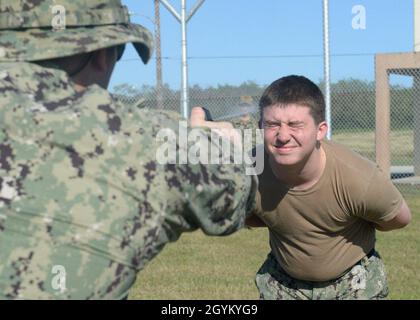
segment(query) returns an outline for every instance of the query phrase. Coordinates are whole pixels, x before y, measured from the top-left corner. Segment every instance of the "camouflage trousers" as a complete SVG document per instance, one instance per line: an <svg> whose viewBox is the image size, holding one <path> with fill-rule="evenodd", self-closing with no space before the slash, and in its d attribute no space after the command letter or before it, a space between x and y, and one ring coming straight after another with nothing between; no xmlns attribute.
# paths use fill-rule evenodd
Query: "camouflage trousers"
<svg viewBox="0 0 420 320"><path fill-rule="evenodd" d="M379 255L376 251L369 257L365 257L361 260L342 276L334 280L322 282L315 282L298 280L291 277L281 268L273 254L269 254L266 260L257 273L255 282L260 294L260 299L269 300L338 300L360 299L362 300L375 299L385 299L388 294L388 288L386 275L384 265Z"/></svg>

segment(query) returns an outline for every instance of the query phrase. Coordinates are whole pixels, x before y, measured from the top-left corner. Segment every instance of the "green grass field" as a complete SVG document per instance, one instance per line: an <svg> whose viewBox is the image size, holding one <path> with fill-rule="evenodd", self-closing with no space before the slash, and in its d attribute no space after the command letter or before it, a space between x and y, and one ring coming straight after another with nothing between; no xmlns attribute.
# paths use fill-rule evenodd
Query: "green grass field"
<svg viewBox="0 0 420 320"><path fill-rule="evenodd" d="M333 132L333 140L343 144L371 160L375 161L375 131L351 130L337 130ZM391 162L392 166L407 166L412 165L413 159L413 130L392 130L390 134Z"/></svg>
<svg viewBox="0 0 420 320"><path fill-rule="evenodd" d="M169 245L143 270L130 294L130 299L258 299L258 293L254 283L254 275L264 260L269 250L267 229L255 229L253 230L243 230L231 236L222 238L204 236L201 232L184 234L178 242ZM420 215L420 191L407 190L403 192L413 214L413 222L405 229L383 233L377 232L377 249L381 254L386 264L390 289L390 299L420 299Z"/></svg>

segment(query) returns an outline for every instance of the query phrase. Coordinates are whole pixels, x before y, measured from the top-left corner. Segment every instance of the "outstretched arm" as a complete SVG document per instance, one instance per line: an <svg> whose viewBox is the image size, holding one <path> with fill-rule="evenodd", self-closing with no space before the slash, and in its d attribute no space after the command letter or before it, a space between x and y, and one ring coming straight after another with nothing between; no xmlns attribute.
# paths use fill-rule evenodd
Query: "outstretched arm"
<svg viewBox="0 0 420 320"><path fill-rule="evenodd" d="M185 164L167 164L163 167L166 183L169 188L167 194L168 206L165 211L164 227L166 238L161 242L175 241L182 232L200 229L207 235L227 235L243 227L246 216L255 210L255 200L257 189L257 177L246 174L246 163L237 164L233 163L204 163L200 161L196 163L189 161ZM194 141L188 141L188 147L203 147L199 153L212 150L221 151L221 146L218 139L214 139L210 129L220 135L234 143L241 143L240 138L230 123L206 121L204 111L200 108L193 108L189 127L196 129L195 133L201 138ZM230 148L230 157L233 153L234 148Z"/></svg>
<svg viewBox="0 0 420 320"><path fill-rule="evenodd" d="M379 222L375 223L375 228L380 231L389 231L402 228L406 226L410 223L411 219L411 213L405 200L403 200L402 204L396 216L392 219L388 221Z"/></svg>

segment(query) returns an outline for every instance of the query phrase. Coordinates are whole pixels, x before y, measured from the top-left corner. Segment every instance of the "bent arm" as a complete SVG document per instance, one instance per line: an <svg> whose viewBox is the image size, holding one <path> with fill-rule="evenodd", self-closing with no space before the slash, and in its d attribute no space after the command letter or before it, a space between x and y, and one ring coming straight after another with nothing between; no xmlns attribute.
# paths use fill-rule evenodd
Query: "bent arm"
<svg viewBox="0 0 420 320"><path fill-rule="evenodd" d="M220 159L213 162L212 154L223 155L223 143L219 140L219 135L234 143L236 138L229 135L223 136L224 131L218 132L212 132L206 124L212 124L212 129L217 129L220 123L204 121L204 113L201 109L194 108L192 114L191 127L185 128L187 139L183 151L178 140L166 145L174 148L174 153L185 152L189 155L187 163L163 163L159 171L163 177L162 184L168 186L166 192L160 192L160 196L165 198L167 205L165 209L162 238L162 242L175 241L183 232L201 229L206 235L228 235L243 227L246 215L255 210L255 200L257 189L257 177L247 175L245 162L238 164L233 162L235 148L231 147L223 157L233 160L226 163ZM189 151L199 150L200 157L194 158L194 154ZM224 123L220 129L224 129Z"/></svg>
<svg viewBox="0 0 420 320"><path fill-rule="evenodd" d="M388 221L378 222L375 223L375 228L380 231L389 231L402 228L406 226L410 223L412 217L411 214L410 209L404 199L398 212L394 218Z"/></svg>

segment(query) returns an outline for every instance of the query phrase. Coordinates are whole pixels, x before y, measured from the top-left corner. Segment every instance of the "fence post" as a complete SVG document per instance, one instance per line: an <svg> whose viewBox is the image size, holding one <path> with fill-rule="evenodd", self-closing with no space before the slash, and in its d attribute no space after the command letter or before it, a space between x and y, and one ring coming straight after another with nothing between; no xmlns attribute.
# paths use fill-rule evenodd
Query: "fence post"
<svg viewBox="0 0 420 320"><path fill-rule="evenodd" d="M390 99L389 76L384 57L378 54L375 57L376 99L376 125L375 138L376 158L376 162L386 175L390 176Z"/></svg>
<svg viewBox="0 0 420 320"><path fill-rule="evenodd" d="M417 69L414 74L413 90L414 90L413 98L414 124L413 128L414 132L414 144L413 148L414 152L413 158L414 174L416 176L420 176L420 70Z"/></svg>
<svg viewBox="0 0 420 320"><path fill-rule="evenodd" d="M330 57L329 34L329 9L328 0L324 0L323 3L324 31L324 68L325 90L326 117L326 121L328 126L327 139L330 140L332 131L331 116L331 107L330 72Z"/></svg>

